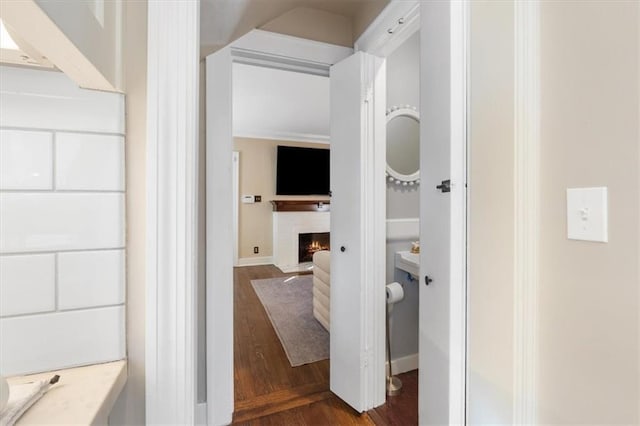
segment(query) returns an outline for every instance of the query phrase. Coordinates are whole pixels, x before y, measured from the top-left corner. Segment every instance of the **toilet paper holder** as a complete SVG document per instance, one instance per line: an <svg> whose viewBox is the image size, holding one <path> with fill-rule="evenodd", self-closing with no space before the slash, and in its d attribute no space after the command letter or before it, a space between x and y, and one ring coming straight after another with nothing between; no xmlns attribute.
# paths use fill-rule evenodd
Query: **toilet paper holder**
<svg viewBox="0 0 640 426"><path fill-rule="evenodd" d="M402 285L396 282L386 285L387 302L386 317L386 341L387 345L388 373L386 380L386 391L388 396L394 396L400 394L402 387L402 381L397 377L393 375L391 353L390 330L390 315L392 310L393 304L403 300L404 296L404 291Z"/></svg>

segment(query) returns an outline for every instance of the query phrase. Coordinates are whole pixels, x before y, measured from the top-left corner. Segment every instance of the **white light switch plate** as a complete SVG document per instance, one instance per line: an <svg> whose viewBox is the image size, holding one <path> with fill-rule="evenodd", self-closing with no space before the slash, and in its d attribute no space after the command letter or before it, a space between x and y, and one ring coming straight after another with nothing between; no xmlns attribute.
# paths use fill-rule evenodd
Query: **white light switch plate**
<svg viewBox="0 0 640 426"><path fill-rule="evenodd" d="M608 242L608 199L606 187L595 187L593 188L575 188L567 189L567 235L568 239L600 242Z"/></svg>

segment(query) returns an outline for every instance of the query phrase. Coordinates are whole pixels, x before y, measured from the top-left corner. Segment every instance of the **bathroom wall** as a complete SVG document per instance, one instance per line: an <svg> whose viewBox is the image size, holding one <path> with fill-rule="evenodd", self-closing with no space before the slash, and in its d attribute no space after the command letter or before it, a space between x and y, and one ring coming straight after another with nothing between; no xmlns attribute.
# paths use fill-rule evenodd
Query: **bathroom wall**
<svg viewBox="0 0 640 426"><path fill-rule="evenodd" d="M410 279L407 273L395 269L395 252L403 250L410 250L411 242L419 240L419 191L415 187L411 189L387 183L387 272L386 276L387 282L397 281L403 285L406 298L394 306L391 329L392 351L392 359L401 364L397 368L417 368L418 338L418 282ZM417 32L387 58L387 107L411 105L419 110L419 35ZM394 231L398 226L403 227L407 224L413 229L413 236L399 235Z"/></svg>
<svg viewBox="0 0 640 426"><path fill-rule="evenodd" d="M276 151L278 145L304 147L320 149L330 149L328 144L271 140L265 139L234 138L234 151L240 152L239 181L239 189L240 195L262 195L262 202L250 204L239 203L239 259L250 262L254 258L269 258L268 264L273 253L273 227L272 220L273 210L270 201L276 199L330 199L326 196L275 196L276 174ZM253 253L253 246L259 246L259 254Z"/></svg>
<svg viewBox="0 0 640 426"><path fill-rule="evenodd" d="M125 358L125 250L124 95L80 89L62 73L0 66L0 245L0 371L5 376L115 360Z"/></svg>

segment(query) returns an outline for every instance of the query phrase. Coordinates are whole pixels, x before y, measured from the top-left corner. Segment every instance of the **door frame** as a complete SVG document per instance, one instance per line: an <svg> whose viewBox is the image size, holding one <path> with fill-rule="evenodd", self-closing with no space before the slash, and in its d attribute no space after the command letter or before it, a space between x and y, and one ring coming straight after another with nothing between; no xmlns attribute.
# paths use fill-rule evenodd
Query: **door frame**
<svg viewBox="0 0 640 426"><path fill-rule="evenodd" d="M207 223L230 224L218 231L207 225L207 364L207 415L209 424L227 424L231 422L234 409L233 392L233 261L227 246L218 242L233 239L231 223L233 219L230 159L233 147L232 110L232 69L234 63L248 64L317 75L329 76L329 70L332 65L353 54L353 49L259 30L254 30L207 58L207 155ZM384 274L376 274L364 283L371 294L376 287L380 289L380 304L366 305L371 311L365 316L377 324L383 324L384 312ZM372 368L368 368L364 376L365 383L383 383L384 371L384 339L377 339L380 343L380 350L369 348ZM384 402L384 390L383 385L378 392L365 392L365 408L369 409ZM376 235L375 229L385 229L384 216L378 215L380 219L364 223L363 234ZM385 265L376 254L384 253L382 246L377 250L371 248L372 254L364 267L367 271L377 271L376 265ZM384 327L369 331L384 336ZM385 138L372 138L377 143L383 144ZM371 185L364 185L363 191L372 191ZM386 200L381 195L376 200ZM382 127L378 126L376 130L381 131ZM208 103L210 98L213 106Z"/></svg>
<svg viewBox="0 0 640 426"><path fill-rule="evenodd" d="M198 120L197 116L199 39L199 4L189 6L178 2L164 2L161 8L154 3L149 4L148 88L147 221L148 242L147 246L146 361L146 404L147 420L180 424L194 424L196 406L196 284L197 230L189 225L197 223L197 146ZM216 54L223 66L218 89L231 90L231 65L234 60L251 64L276 66L285 69L326 75L330 64L337 62L334 46L316 42L311 50L296 38L255 30ZM208 394L207 419L209 424L226 424L231 422L233 410L233 337L219 320L233 319L232 288L228 285L228 292L214 295L209 291L207 297L207 310L220 316L207 331L207 366L207 386ZM207 268L214 262L227 266L223 281L232 283L233 257L231 251L212 248L213 242L207 241ZM170 263L180 274L165 276L159 273L159 266L164 262ZM177 227L183 230L181 242L160 238ZM219 207L209 195L214 177L207 174L208 210ZM186 143L179 146L181 156L175 157L175 135L183 136ZM229 210L221 212L224 219L232 224L231 198L229 194ZM213 311L217 297L228 305L219 311ZM464 406L464 391L455 393L455 398ZM172 163L178 167L171 172L159 166ZM173 350L178 342L184 351L176 355ZM391 2L388 8L398 7L405 2ZM178 300L178 304L159 303L163 300ZM465 33L467 27L459 24L456 29ZM233 241L232 226L226 241ZM181 52L184 60L176 60L176 54ZM167 217L161 215L172 210L174 215ZM164 187L169 182L171 194ZM178 104L183 106L177 109L170 107ZM223 255L214 260L214 253ZM232 158L230 148L226 158Z"/></svg>
<svg viewBox="0 0 640 426"><path fill-rule="evenodd" d="M452 230L450 252L451 259L450 274L448 337L449 368L448 381L448 424L464 424L466 419L466 368L467 348L466 344L467 328L467 260L468 216L467 191L457 187L451 193L451 204ZM448 25L449 33L449 42L450 118L451 182L467 182L468 173L467 154L468 69L469 23L469 0L462 0L449 2L450 13ZM417 0L391 2L367 29L355 44L356 50L362 50L378 56L385 57L389 55L415 32L425 27L428 23L421 14L421 8L430 7ZM427 394L421 387L418 394L420 399L419 405L423 407ZM420 278L425 275L424 267L420 267ZM428 184L423 179L421 184ZM425 141L421 137L421 145Z"/></svg>
<svg viewBox="0 0 640 426"><path fill-rule="evenodd" d="M232 151L232 159L233 163L232 168L233 200L232 202L233 208L233 233L234 237L233 244L233 267L239 266L239 247L240 243L239 241L240 237L239 230L239 202L240 198L239 185L240 155L240 151Z"/></svg>
<svg viewBox="0 0 640 426"><path fill-rule="evenodd" d="M147 424L194 424L196 420L197 400L197 316L198 201L199 31L200 15L199 2L172 1L148 2L148 8L146 192L146 244L145 381L145 394L146 420Z"/></svg>

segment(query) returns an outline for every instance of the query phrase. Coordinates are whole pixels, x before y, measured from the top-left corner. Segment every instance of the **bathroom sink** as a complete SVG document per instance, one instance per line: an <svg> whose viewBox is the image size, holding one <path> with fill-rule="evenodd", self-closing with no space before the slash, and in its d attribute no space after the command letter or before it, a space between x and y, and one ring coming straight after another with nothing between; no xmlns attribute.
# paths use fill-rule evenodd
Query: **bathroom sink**
<svg viewBox="0 0 640 426"><path fill-rule="evenodd" d="M419 253L412 253L409 251L400 251L396 252L395 259L395 267L412 275L413 277L418 278L419 274L419 266L420 264Z"/></svg>

